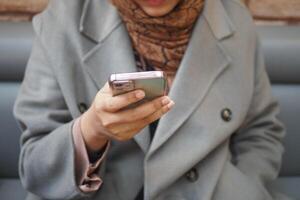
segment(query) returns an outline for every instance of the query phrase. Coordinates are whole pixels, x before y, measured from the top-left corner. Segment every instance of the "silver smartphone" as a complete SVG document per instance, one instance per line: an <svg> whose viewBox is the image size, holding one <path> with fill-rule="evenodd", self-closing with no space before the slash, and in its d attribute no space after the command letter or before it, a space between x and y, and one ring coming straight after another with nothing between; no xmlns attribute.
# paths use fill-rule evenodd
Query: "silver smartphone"
<svg viewBox="0 0 300 200"><path fill-rule="evenodd" d="M111 74L109 81L110 88L112 89L113 96L114 96L126 93L135 90L140 89L144 91L145 93L145 100L150 100L167 94L168 88L166 77L164 72L162 71L147 71L145 72L122 73Z"/></svg>

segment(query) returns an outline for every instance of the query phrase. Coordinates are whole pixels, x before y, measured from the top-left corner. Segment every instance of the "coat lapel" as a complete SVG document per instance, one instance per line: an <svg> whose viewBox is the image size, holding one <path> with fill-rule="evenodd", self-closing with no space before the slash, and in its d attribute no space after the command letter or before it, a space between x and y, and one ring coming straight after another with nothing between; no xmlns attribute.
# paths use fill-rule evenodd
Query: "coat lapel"
<svg viewBox="0 0 300 200"><path fill-rule="evenodd" d="M148 158L152 154L170 138L176 131L188 118L201 103L207 93L214 82L218 77L229 65L231 58L226 53L221 44L221 40L227 38L233 34L234 30L220 0L208 0L206 3L202 17L200 17L195 26L193 34L176 76L169 94L170 98L175 101L175 106L171 111L161 118L148 154Z"/></svg>
<svg viewBox="0 0 300 200"><path fill-rule="evenodd" d="M177 180L192 167L198 163L221 144L224 138L220 137L215 137L218 133L211 132L206 130L188 130L186 127L186 132L177 131L183 124L199 107L215 82L225 71L230 66L231 58L221 44L229 39L234 33L234 28L220 0L208 0L206 2L203 14L198 20L188 47L172 86L169 95L175 102L175 106L171 111L161 118L151 145L146 157L144 165L145 169L145 193L146 199L153 199ZM226 151L222 150L216 154L221 159L214 159L215 164L209 165L216 168L205 172L205 178L200 178L198 184L202 192L198 199L211 199L211 195L214 187L211 185L216 183L222 161L226 159L225 155ZM209 123L209 117L202 119L205 123ZM178 144L190 144L191 146L182 147ZM174 136L174 140L168 144L168 140ZM211 109L202 108L206 112ZM178 134L186 134L187 138ZM175 139L176 133L179 136ZM196 121L201 119L192 119ZM164 172L158 174L156 172Z"/></svg>
<svg viewBox="0 0 300 200"><path fill-rule="evenodd" d="M96 85L98 89L101 89L108 80L110 74L114 73L129 72L137 71L130 39L128 35L125 27L122 23L116 10L107 0L87 0L84 4L80 25L80 30L83 35L93 42L93 44L87 52L83 56L83 67ZM150 144L149 130L146 128L134 137L134 139L145 153L146 152Z"/></svg>

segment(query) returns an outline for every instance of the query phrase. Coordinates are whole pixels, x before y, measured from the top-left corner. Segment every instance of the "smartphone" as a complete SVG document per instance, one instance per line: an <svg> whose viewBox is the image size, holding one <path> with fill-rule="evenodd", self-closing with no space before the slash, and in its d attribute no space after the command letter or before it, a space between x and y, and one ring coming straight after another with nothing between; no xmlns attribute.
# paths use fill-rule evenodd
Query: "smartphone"
<svg viewBox="0 0 300 200"><path fill-rule="evenodd" d="M144 72L122 73L111 74L109 81L110 88L112 89L113 96L114 96L126 93L135 90L140 89L144 91L145 92L145 96L144 100L150 100L167 94L168 87L167 82L167 80L164 72L162 71L146 71Z"/></svg>

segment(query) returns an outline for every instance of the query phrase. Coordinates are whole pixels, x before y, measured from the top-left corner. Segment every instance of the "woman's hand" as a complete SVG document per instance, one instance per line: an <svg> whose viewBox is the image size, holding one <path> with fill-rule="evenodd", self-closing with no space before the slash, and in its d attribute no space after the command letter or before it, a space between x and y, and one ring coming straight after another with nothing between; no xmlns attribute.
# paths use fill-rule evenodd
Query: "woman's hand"
<svg viewBox="0 0 300 200"><path fill-rule="evenodd" d="M160 97L151 101L142 104L134 108L122 109L129 105L139 101L145 97L145 93L141 90L134 91L113 97L112 92L107 82L104 87L98 92L90 108L83 115L81 121L82 134L88 149L92 151L96 151L101 149L106 144L108 140L112 139L120 141L126 141L132 138L146 126L160 118L171 109L174 104L175 103L166 96Z"/></svg>

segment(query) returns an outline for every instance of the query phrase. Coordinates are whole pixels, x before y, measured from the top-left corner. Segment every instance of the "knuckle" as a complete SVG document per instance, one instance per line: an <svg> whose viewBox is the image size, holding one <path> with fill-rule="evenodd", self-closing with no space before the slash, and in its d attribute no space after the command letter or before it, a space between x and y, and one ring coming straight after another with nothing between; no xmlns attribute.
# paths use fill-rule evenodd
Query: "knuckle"
<svg viewBox="0 0 300 200"><path fill-rule="evenodd" d="M160 114L161 116L168 112L170 109L170 108L166 106L162 108L160 112Z"/></svg>
<svg viewBox="0 0 300 200"><path fill-rule="evenodd" d="M152 116L148 116L150 117L147 117L143 119L143 123L147 125L151 123L152 121Z"/></svg>
<svg viewBox="0 0 300 200"><path fill-rule="evenodd" d="M145 119L148 124L152 123L153 122L160 118L162 115L162 111L161 110L154 113L154 114Z"/></svg>
<svg viewBox="0 0 300 200"><path fill-rule="evenodd" d="M108 121L104 120L102 120L102 126L107 129L109 127L110 123Z"/></svg>
<svg viewBox="0 0 300 200"><path fill-rule="evenodd" d="M139 109L138 111L136 107L135 110L134 108L131 114L130 119L135 120L139 118L140 114Z"/></svg>
<svg viewBox="0 0 300 200"><path fill-rule="evenodd" d="M135 102L137 99L134 92L131 92L131 93L127 95L127 101L131 102Z"/></svg>
<svg viewBox="0 0 300 200"><path fill-rule="evenodd" d="M94 107L96 113L101 113L103 109L102 104L99 102L95 102Z"/></svg>
<svg viewBox="0 0 300 200"><path fill-rule="evenodd" d="M113 124L111 120L107 119L103 118L105 119L102 119L102 126L107 129L110 129L112 125Z"/></svg>
<svg viewBox="0 0 300 200"><path fill-rule="evenodd" d="M104 95L108 95L106 94L111 95L112 95L112 92L108 82L106 82L106 84L101 88L97 94L100 96Z"/></svg>
<svg viewBox="0 0 300 200"><path fill-rule="evenodd" d="M151 116L149 120L150 122L151 123L155 121L161 117L162 116L158 113L156 113L152 116Z"/></svg>
<svg viewBox="0 0 300 200"><path fill-rule="evenodd" d="M114 109L114 103L110 100L106 99L105 104L104 103L105 107L106 110L110 110Z"/></svg>
<svg viewBox="0 0 300 200"><path fill-rule="evenodd" d="M159 99L153 102L153 107L157 110L161 108L162 106L161 99Z"/></svg>
<svg viewBox="0 0 300 200"><path fill-rule="evenodd" d="M164 108L163 108L161 109L157 112L155 119L156 117L157 119L161 117L165 114Z"/></svg>

